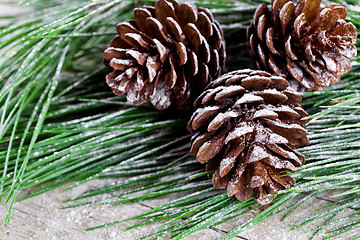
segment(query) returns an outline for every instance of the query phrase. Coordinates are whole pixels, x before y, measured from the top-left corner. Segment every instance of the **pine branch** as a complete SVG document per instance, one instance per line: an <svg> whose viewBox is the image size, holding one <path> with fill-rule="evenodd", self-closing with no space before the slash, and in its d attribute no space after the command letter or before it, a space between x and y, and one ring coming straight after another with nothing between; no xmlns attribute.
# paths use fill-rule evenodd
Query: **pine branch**
<svg viewBox="0 0 360 240"><path fill-rule="evenodd" d="M90 3L75 1L26 0L22 3L30 3L34 9L29 15L2 29L0 33L0 55L4 60L0 66L0 100L1 104L0 135L0 165L1 197L6 199L9 204L8 222L17 191L36 186L35 190L23 199L37 195L71 182L77 182L74 187L96 178L118 179L111 185L106 185L69 200L69 208L90 203L87 198L120 191L120 200L108 199L99 202L112 205L137 202L160 197L175 193L180 193L184 196L155 209L148 213L128 220L144 220L136 226L158 222L166 222L154 236L172 235L177 240L197 231L229 221L259 207L251 200L241 203L218 190L214 190L201 165L188 155L189 145L189 134L184 130L190 113L157 112L149 106L133 107L122 98L114 97L103 83L105 70L101 63L103 51L114 34L114 25L131 17L138 1L94 1ZM325 239L360 227L358 211L352 216L338 217L340 212L359 203L359 157L360 153L359 126L359 57L353 61L354 69L344 77L341 83L331 86L324 91L306 93L303 104L312 115L312 122L307 126L312 144L299 150L306 155L308 164L301 168L295 176L298 183L296 187L280 194L274 204L223 237L229 239L255 225L281 213L292 213L309 203L326 189L345 189L340 196L345 198L327 206L321 212L298 221L294 226L298 228L317 220L330 217L328 221L314 230L316 235L325 232ZM203 2L193 1L198 5L210 7L224 27L229 56L227 66L231 69L246 66L249 62L244 32L258 3L270 1L245 1L237 2L216 0ZM349 11L349 19L360 28L359 13L356 9ZM358 1L338 1L352 9L350 4ZM305 197L299 193L311 193ZM120 222L92 228L109 226Z"/></svg>

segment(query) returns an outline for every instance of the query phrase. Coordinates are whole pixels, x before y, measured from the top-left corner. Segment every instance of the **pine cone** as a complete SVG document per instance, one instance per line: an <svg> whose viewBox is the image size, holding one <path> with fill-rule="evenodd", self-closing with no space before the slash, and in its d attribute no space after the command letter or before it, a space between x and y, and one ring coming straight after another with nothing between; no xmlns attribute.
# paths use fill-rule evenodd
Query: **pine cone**
<svg viewBox="0 0 360 240"><path fill-rule="evenodd" d="M118 34L111 42L104 55L104 64L115 70L106 76L107 83L116 95L127 95L128 101L139 105L150 101L158 110L166 109L173 105L181 109L186 109L190 107L195 99L202 91L208 82L218 77L224 65L225 59L225 44L222 30L211 14L207 9L193 6L187 3L180 4L173 0L160 0L155 3L155 7L149 6L134 9L134 19L117 25L116 27Z"/></svg>
<svg viewBox="0 0 360 240"><path fill-rule="evenodd" d="M275 193L279 190L292 187L296 181L290 176L283 176L284 172L295 172L297 167L303 165L305 161L304 156L292 148L308 144L307 132L304 128L300 119L308 115L299 104L302 99L289 85L288 81L282 77L274 76L266 72L247 69L236 71L226 74L209 84L204 92L195 101L196 110L188 123L188 130L194 133L191 142L190 154L194 156L201 163L206 163L207 172L216 170L212 177L214 189L227 188L228 197L235 195L241 202L249 199L254 191L254 200L258 203L264 205L270 203L274 197L266 197L266 195Z"/></svg>
<svg viewBox="0 0 360 240"><path fill-rule="evenodd" d="M331 4L323 8L320 7L321 0L299 0L297 4L290 0L272 0L272 5L271 12L266 5L261 5L255 13L253 22L248 29L248 40L250 48L250 54L254 61L258 69L265 70L288 79L293 87L300 91L317 90L321 90L330 85L339 82L342 75L350 71L351 67L350 59L356 58L357 50L355 46L357 35L355 26L351 23L346 23L347 11L344 7L338 4Z"/></svg>

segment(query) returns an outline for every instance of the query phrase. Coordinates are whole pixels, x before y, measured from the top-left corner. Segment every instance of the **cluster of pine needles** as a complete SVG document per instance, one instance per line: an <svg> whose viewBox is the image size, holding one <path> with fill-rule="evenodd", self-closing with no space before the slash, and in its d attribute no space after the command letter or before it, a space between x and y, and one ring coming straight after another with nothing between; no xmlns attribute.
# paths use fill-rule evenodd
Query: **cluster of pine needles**
<svg viewBox="0 0 360 240"><path fill-rule="evenodd" d="M211 227L241 216L260 207L252 199L241 203L233 198L228 198L224 191L214 190L202 165L188 155L190 135L186 133L186 125L190 116L189 112L171 113L164 111L157 111L149 105L135 107L127 103L123 97L114 96L105 83L104 77L107 71L102 64L103 51L115 34L115 25L132 17L132 10L140 4L153 1L107 0L88 1L72 0L23 0L20 6L26 12L20 16L4 16L12 22L0 29L0 197L9 209L5 222L10 220L12 207L15 201L29 198L73 182L71 189L94 179L104 178L113 179L113 183L92 190L68 200L70 207L93 203L88 200L97 196L100 203L112 205L133 203L177 193L176 199L132 220L142 220L137 226L157 222L165 223L151 237L171 236L175 239L180 239L197 231ZM298 150L306 156L307 164L299 169L295 176L297 183L296 187L280 193L270 206L223 236L222 239L230 239L249 228L277 215L286 213L286 217L314 201L316 197L328 190L336 192L332 203L291 224L295 230L315 221L324 220L322 224L313 229L313 238L328 239L352 230L360 231L360 108L360 57L352 60L353 70L345 75L340 83L321 91L304 94L302 106L311 114L311 120L307 127L311 144ZM249 60L245 33L255 10L262 1L192 0L193 4L210 8L224 29L228 55L227 69L232 70L248 64ZM347 7L350 21L360 29L360 10L358 0L338 1ZM20 199L16 197L18 192L29 188L33 189L30 194ZM103 200L102 195L112 193L118 197ZM120 221L97 226L92 229L116 224ZM351 214L343 214L347 208L355 209ZM357 45L359 51L360 42L358 38Z"/></svg>

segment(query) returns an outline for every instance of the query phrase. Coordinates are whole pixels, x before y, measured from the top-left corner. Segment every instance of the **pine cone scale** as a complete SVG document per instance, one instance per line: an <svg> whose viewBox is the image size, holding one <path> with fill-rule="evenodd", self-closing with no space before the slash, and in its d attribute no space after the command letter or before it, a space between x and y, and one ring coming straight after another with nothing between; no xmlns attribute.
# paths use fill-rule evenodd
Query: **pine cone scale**
<svg viewBox="0 0 360 240"><path fill-rule="evenodd" d="M245 181L245 177L247 173L245 172L247 165L244 159L240 158L239 161L239 162L233 175L231 179L228 184L227 189L227 193L229 197L234 196L238 191L242 189L246 182Z"/></svg>
<svg viewBox="0 0 360 240"><path fill-rule="evenodd" d="M251 146L248 153L247 154L246 159L246 163L253 163L261 161L267 158L269 158L269 156L267 152L264 147L257 145L255 145L255 144ZM256 134L258 134L257 132Z"/></svg>
<svg viewBox="0 0 360 240"><path fill-rule="evenodd" d="M275 24L275 26L279 26L280 20L279 22L280 18L279 17L283 8L290 0L274 0L276 1L272 1L272 6L274 10L274 13L272 17Z"/></svg>
<svg viewBox="0 0 360 240"><path fill-rule="evenodd" d="M304 13L306 18L310 25L318 16L320 8L321 2L323 0L301 0L305 2L304 5L303 10L302 8L302 13Z"/></svg>
<svg viewBox="0 0 360 240"><path fill-rule="evenodd" d="M170 17L174 19L177 19L177 17L175 13L175 8L172 3L166 1L160 0L155 3L155 14L157 18L161 23L164 26L166 26L167 18Z"/></svg>
<svg viewBox="0 0 360 240"><path fill-rule="evenodd" d="M229 182L229 178L228 176L222 177L219 175L219 171L217 170L213 175L212 179L213 185L214 188L217 189L225 189L227 186Z"/></svg>
<svg viewBox="0 0 360 240"><path fill-rule="evenodd" d="M257 28L257 33L260 39L260 40L264 41L266 33L268 27L268 23L267 19L265 15L263 15L259 18Z"/></svg>
<svg viewBox="0 0 360 240"><path fill-rule="evenodd" d="M279 55L278 51L275 49L274 42L275 37L274 34L274 29L272 28L268 28L265 35L266 37L266 41L265 41L267 46L271 53L275 55Z"/></svg>
<svg viewBox="0 0 360 240"><path fill-rule="evenodd" d="M243 202L249 199L252 195L254 191L254 189L250 187L247 183L250 181L248 173L240 178L239 184L238 186L240 190L235 194L236 198L240 201Z"/></svg>
<svg viewBox="0 0 360 240"><path fill-rule="evenodd" d="M221 52L219 53L224 54L224 52L219 50L222 50L220 49L224 48L224 44L222 43L221 36L223 36L223 34L221 30L220 31L220 26L217 22L213 22L212 24L213 30L213 35L209 38L209 42L213 47L214 45L214 49L218 50Z"/></svg>
<svg viewBox="0 0 360 240"><path fill-rule="evenodd" d="M148 9L144 8L135 8L133 14L134 12L134 19L137 24L138 27L140 31L148 35L149 35L146 19L152 16L151 12Z"/></svg>
<svg viewBox="0 0 360 240"><path fill-rule="evenodd" d="M263 162L272 167L275 169L285 170L289 172L296 172L296 167L290 162L281 160L281 159L275 156L271 156L271 157L266 158L262 160Z"/></svg>
<svg viewBox="0 0 360 240"><path fill-rule="evenodd" d="M254 189L254 190L263 186L264 185L267 178L266 170L265 170L260 162L255 162L248 165L249 171L250 173L251 171L251 177L249 183L248 183L250 188Z"/></svg>
<svg viewBox="0 0 360 240"><path fill-rule="evenodd" d="M176 42L175 44L174 42L177 59L176 62L178 65L178 66L182 66L187 63L188 59L188 57L186 47L183 43L179 42Z"/></svg>
<svg viewBox="0 0 360 240"><path fill-rule="evenodd" d="M176 15L178 16L180 24L183 28L184 27L189 23L196 23L197 19L197 13L193 7L189 4L187 3L183 3L179 5L179 6L176 10Z"/></svg>
<svg viewBox="0 0 360 240"><path fill-rule="evenodd" d="M227 175L234 166L235 162L236 162L237 158L244 149L245 147L245 142L243 138L239 138L230 145L231 147L228 154L226 156L220 163L219 170L220 176L223 177Z"/></svg>
<svg viewBox="0 0 360 240"><path fill-rule="evenodd" d="M338 4L329 4L331 5L325 7L320 13L320 17L318 21L319 22L314 23L312 27L315 30L319 27L325 30L326 31L330 31L336 26L337 22L338 19L342 19L345 20L347 16L347 10L340 5Z"/></svg>
<svg viewBox="0 0 360 240"><path fill-rule="evenodd" d="M198 20L196 23L197 28L199 29L201 33L207 41L213 34L213 28L211 19L209 19L208 15L203 12L200 12L198 15Z"/></svg>
<svg viewBox="0 0 360 240"><path fill-rule="evenodd" d="M288 2L284 4L280 11L279 15L281 27L282 34L285 34L286 30L290 24L294 16L295 8L295 6L293 2L292 1L288 1Z"/></svg>
<svg viewBox="0 0 360 240"><path fill-rule="evenodd" d="M189 60L190 60L189 63L189 67L188 67L190 71L191 76L193 76L197 75L199 71L199 67L197 55L196 54L192 52L188 52Z"/></svg>
<svg viewBox="0 0 360 240"><path fill-rule="evenodd" d="M190 154L193 156L196 155L199 150L200 147L206 142L215 136L215 132L207 132L203 134L196 134L192 137L191 144Z"/></svg>
<svg viewBox="0 0 360 240"><path fill-rule="evenodd" d="M219 153L224 145L224 141L226 136L226 132L224 129L224 131L220 133L209 141L205 142L199 149L197 154L196 157L199 162L203 164L206 163L217 154Z"/></svg>

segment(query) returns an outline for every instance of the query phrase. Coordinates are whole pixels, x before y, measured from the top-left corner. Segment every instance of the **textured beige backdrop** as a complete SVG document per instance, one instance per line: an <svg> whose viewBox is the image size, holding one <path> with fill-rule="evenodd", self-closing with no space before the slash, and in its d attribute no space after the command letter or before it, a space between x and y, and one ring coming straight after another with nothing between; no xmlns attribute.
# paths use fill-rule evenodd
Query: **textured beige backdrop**
<svg viewBox="0 0 360 240"><path fill-rule="evenodd" d="M12 239L16 240L29 239L62 239L66 240L73 239L79 240L84 239L114 239L127 240L136 239L140 237L153 232L161 224L155 224L138 228L127 232L122 231L127 227L135 223L133 222L128 222L105 228L89 232L85 232L83 229L123 219L146 212L152 208L169 201L175 196L169 196L158 200L148 201L138 204L126 205L122 205L110 208L106 206L94 205L96 204L70 209L63 210L60 208L66 206L62 202L70 197L77 196L89 188L103 183L103 180L96 180L64 193L60 193L61 188L45 194L15 204L12 213L10 226L0 225L0 240L5 240ZM283 239L295 240L308 239L312 235L308 233L303 233L304 229L296 231L290 231L288 225L300 218L308 217L310 212L331 202L330 192L320 197L312 203L298 211L285 221L281 223L281 216L269 220L256 226L244 233L240 234L236 239L263 240L274 240ZM211 229L201 231L186 238L187 239L197 239L207 240L216 239L222 236L227 232L245 221L255 213L249 213L248 215ZM19 11L20 7L15 5L9 6L5 4L5 0L0 0L0 16ZM359 231L354 231L335 239L349 239L360 235ZM0 206L0 220L4 220L7 210L2 203ZM354 212L354 209L348 209L342 214ZM321 221L307 228L316 226ZM0 20L0 23L4 23L4 20Z"/></svg>

